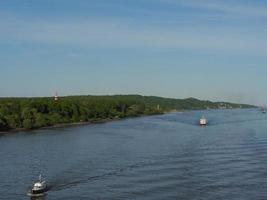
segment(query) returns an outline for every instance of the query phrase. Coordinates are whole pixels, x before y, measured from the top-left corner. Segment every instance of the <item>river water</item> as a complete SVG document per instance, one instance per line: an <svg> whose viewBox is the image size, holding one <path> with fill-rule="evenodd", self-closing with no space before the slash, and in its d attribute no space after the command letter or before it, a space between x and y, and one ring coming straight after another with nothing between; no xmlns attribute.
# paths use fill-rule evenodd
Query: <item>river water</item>
<svg viewBox="0 0 267 200"><path fill-rule="evenodd" d="M64 200L87 199L104 200L115 199L166 200L170 199L195 200L216 200L221 199L226 200L260 200L267 199L267 116L254 109L246 110L223 110L195 111L137 118L85 126L17 133L0 136L0 199L10 200L30 199L26 195L27 190L41 172L49 185L49 190L46 197L41 199L52 200L60 199ZM209 125L205 127L198 127L198 119L204 114L209 120Z"/></svg>

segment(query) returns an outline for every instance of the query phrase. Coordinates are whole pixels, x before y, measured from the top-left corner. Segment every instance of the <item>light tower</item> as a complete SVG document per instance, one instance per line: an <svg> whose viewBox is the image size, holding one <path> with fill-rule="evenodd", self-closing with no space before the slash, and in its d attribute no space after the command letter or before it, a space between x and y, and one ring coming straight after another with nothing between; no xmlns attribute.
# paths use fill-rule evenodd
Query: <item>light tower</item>
<svg viewBox="0 0 267 200"><path fill-rule="evenodd" d="M58 92L56 92L54 98L55 101L58 101Z"/></svg>

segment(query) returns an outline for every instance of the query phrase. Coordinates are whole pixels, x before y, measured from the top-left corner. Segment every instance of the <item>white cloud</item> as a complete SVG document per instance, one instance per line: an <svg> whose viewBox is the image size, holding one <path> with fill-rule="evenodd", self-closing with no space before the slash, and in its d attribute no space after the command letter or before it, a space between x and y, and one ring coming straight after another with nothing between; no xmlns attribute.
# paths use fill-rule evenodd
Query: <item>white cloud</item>
<svg viewBox="0 0 267 200"><path fill-rule="evenodd" d="M262 54L267 52L267 45L266 34L251 30L231 29L230 30L223 27L199 26L190 27L182 27L170 25L154 26L147 26L127 23L127 21L111 20L97 20L75 21L59 21L23 20L16 18L9 17L0 19L1 30L0 31L0 43L11 43L15 44L20 43L38 44L59 45L73 45L89 47L130 47L165 48L173 48L194 50L215 51L250 53Z"/></svg>

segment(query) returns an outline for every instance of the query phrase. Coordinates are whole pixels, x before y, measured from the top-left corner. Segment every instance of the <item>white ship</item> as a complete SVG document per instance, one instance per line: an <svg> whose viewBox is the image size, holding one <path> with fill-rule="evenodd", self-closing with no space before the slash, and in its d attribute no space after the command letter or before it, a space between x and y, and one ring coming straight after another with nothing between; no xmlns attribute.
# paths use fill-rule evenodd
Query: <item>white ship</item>
<svg viewBox="0 0 267 200"><path fill-rule="evenodd" d="M207 124L207 119L203 116L202 116L199 122L200 124L200 126L206 126Z"/></svg>
<svg viewBox="0 0 267 200"><path fill-rule="evenodd" d="M261 112L265 114L266 112L266 107L264 106L261 108Z"/></svg>
<svg viewBox="0 0 267 200"><path fill-rule="evenodd" d="M35 197L44 196L46 191L47 191L47 187L46 183L42 178L41 173L39 176L39 180L33 184L32 188L31 189L28 193L27 195L33 197Z"/></svg>

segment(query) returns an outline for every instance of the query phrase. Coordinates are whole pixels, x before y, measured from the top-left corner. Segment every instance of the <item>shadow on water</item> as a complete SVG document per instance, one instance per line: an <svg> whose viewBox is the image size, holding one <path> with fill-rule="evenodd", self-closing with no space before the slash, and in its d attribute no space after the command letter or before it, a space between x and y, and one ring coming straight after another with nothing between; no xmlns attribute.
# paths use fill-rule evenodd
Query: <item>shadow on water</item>
<svg viewBox="0 0 267 200"><path fill-rule="evenodd" d="M31 200L46 200L46 195L42 197L30 197Z"/></svg>

